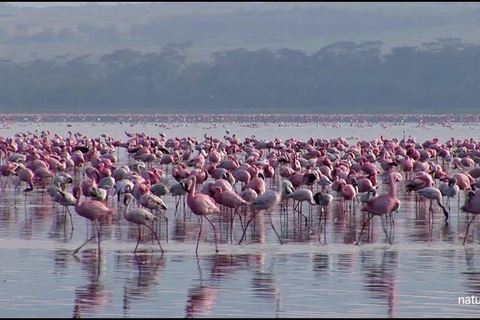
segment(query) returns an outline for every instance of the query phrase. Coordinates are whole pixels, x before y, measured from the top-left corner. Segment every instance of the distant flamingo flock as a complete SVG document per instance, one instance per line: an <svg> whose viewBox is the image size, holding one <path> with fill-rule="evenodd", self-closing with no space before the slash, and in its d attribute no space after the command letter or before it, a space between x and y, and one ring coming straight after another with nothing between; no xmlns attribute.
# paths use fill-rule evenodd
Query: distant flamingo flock
<svg viewBox="0 0 480 320"><path fill-rule="evenodd" d="M480 194L476 191L480 186L480 142L473 139L439 141L437 137L422 142L410 137L387 139L382 136L371 141L361 140L349 143L346 138L323 139L313 136L305 142L297 138L266 140L251 135L242 139L227 131L223 137L213 137L206 133L201 137L169 137L160 131L156 137L140 132L125 131L125 140L112 139L106 132L97 137L89 137L84 133L71 131L64 137L46 130L39 132L20 132L11 137L0 137L0 187L4 196L9 192L23 193L26 205L32 196L44 195L53 203L62 206L73 233L75 224L70 207L80 216L92 222L92 236L72 253L74 254L93 239L97 239L98 251L100 255L102 224L115 222L135 225L138 229L138 239L133 251L135 254L145 232L152 232L162 253L167 252L161 242L168 242L168 218L193 213L199 220L196 253L203 235L210 234L215 240L215 252L219 252L217 234L223 223L227 222L230 242L245 243L252 224L262 216L266 216L281 245L286 243L276 229L272 216L292 213L298 223L297 227L320 231L336 202L344 215L362 215L362 223L354 243L358 244L367 241L364 231L376 215L380 218L389 243L394 243L387 229L392 227L396 215L404 205L399 196L400 192L411 195L416 207L428 206L429 222L447 224L458 215L452 215L451 201L458 201L458 209L471 216L464 230L463 245L468 242L468 231L480 209ZM165 196L175 197L175 207L168 207L165 202ZM158 230L165 224L165 237L160 240ZM437 213L444 217L439 221L433 220ZM235 224L242 232L234 234ZM121 157L126 158L123 165L118 161Z"/></svg>

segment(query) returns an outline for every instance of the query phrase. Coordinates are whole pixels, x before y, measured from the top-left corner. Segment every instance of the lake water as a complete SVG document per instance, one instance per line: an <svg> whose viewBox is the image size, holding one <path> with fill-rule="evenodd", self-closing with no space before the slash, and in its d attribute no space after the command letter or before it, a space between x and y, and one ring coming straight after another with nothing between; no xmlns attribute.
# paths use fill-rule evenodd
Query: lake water
<svg viewBox="0 0 480 320"><path fill-rule="evenodd" d="M318 224L318 208L313 208L309 226L304 226L291 211L283 214L278 207L272 214L274 224L284 243L280 244L266 216L260 215L248 231L246 241L239 245L242 229L237 219L231 239L227 231L227 222L211 217L218 229L219 253L215 255L212 228L205 222L197 256L195 250L199 227L198 218L182 208L176 214L173 196L166 195L169 235L167 244L164 220L160 229L160 237L165 253L161 253L146 231L137 254L132 254L137 238L137 228L124 220L102 225L102 253L99 259L95 241L85 246L75 257L71 253L91 235L90 224L72 210L75 229L71 232L68 220L66 225L59 205L53 206L49 195L37 190L24 195L8 183L0 198L0 317L34 317L246 317L476 317L480 315L480 304L466 305L458 303L460 297L480 297L480 253L478 220L472 224L466 246L462 245L466 224L466 213L459 212L457 198L451 201L451 218L448 226L442 221L443 213L434 205L434 224L428 222L428 208L415 208L414 195L405 195L403 181L397 186L402 204L390 232L394 242L390 245L378 217L373 218L373 228L366 228L360 245L353 244L362 226L363 218L358 206L354 214L342 213L336 202L329 210L326 223ZM204 133L221 139L228 130L242 140L253 135L260 139L288 138L295 137L301 139L346 137L351 144L366 139L412 136L419 142L438 137L442 143L449 139L479 139L478 126L474 124L455 123L432 125L420 125L416 123L352 125L348 123L177 123L132 123L71 122L68 127L63 123L3 123L0 134L6 138L19 132L48 130L65 137L69 131L80 132L94 138L106 133L115 139L127 139L125 132L142 132L153 137L162 132L169 137L195 136L202 141ZM126 153L121 148L119 164L129 163ZM383 193L386 187L382 185L378 193Z"/></svg>

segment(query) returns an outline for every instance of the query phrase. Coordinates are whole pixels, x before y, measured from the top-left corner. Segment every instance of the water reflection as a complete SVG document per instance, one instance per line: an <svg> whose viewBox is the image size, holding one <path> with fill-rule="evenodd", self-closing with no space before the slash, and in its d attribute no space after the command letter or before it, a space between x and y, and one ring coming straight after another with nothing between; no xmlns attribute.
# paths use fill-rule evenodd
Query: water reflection
<svg viewBox="0 0 480 320"><path fill-rule="evenodd" d="M465 258L467 271L460 272L465 279L466 289L465 293L468 295L480 296L480 257L474 248L465 248Z"/></svg>
<svg viewBox="0 0 480 320"><path fill-rule="evenodd" d="M218 293L221 287L226 286L220 282L239 280L233 275L237 272L247 271L252 274L251 282L251 286L253 290L253 297L262 301L275 305L275 309L278 315L280 311L281 301L281 287L274 271L276 260L274 257L266 268L265 264L266 254L261 254L229 255L215 254L201 260L197 255L197 267L199 276L195 283L188 291L188 295L185 310L186 317L191 318L202 316L206 316L212 313ZM209 272L205 272L205 267L201 267L207 263L209 266Z"/></svg>
<svg viewBox="0 0 480 320"><path fill-rule="evenodd" d="M312 267L315 276L320 276L318 277L326 276L329 271L330 268L329 263L330 258L328 254L322 253L318 254L314 254L312 261Z"/></svg>
<svg viewBox="0 0 480 320"><path fill-rule="evenodd" d="M345 273L351 273L353 270L355 264L356 258L356 254L350 253L339 253L338 256L338 261L337 268L340 272Z"/></svg>
<svg viewBox="0 0 480 320"><path fill-rule="evenodd" d="M174 221L174 229L173 234L171 239L176 241L180 241L184 242L186 239L186 221L182 218L176 217Z"/></svg>
<svg viewBox="0 0 480 320"><path fill-rule="evenodd" d="M199 283L195 285L188 290L187 297L187 302L185 308L186 318L195 318L199 316L204 316L208 315L212 312L215 302L219 288L214 287L211 282L212 276L205 280L202 273L200 260L197 254L196 258L197 260L197 264L199 275ZM216 274L212 270L212 274ZM214 256L220 256L219 254Z"/></svg>
<svg viewBox="0 0 480 320"><path fill-rule="evenodd" d="M124 316L130 316L132 300L137 300L152 296L156 292L152 292L160 283L158 279L159 270L164 270L166 266L166 260L163 255L158 256L149 254L137 254L133 255L118 255L118 262L127 266L123 267L115 267L121 270L128 270L133 269L139 271L129 278L126 278L123 288L123 310Z"/></svg>
<svg viewBox="0 0 480 320"><path fill-rule="evenodd" d="M341 203L338 198L333 205L332 211L331 211L333 234L334 242L339 243L352 244L356 242L356 233L358 228L356 226L355 212L344 212Z"/></svg>
<svg viewBox="0 0 480 320"><path fill-rule="evenodd" d="M367 252L362 252L361 257L361 266L364 277L364 286L370 294L373 299L380 301L388 306L388 317L394 317L396 298L396 278L398 267L398 251L393 251L385 250L382 252L373 251Z"/></svg>
<svg viewBox="0 0 480 320"><path fill-rule="evenodd" d="M9 238L13 237L17 230L19 223L20 218L19 217L19 211L18 207L13 207L15 206L10 205L10 197L0 196L0 231L2 235L2 238ZM17 237L16 233L15 238Z"/></svg>
<svg viewBox="0 0 480 320"><path fill-rule="evenodd" d="M62 241L65 242L73 238L73 231L71 227L70 217L66 218L65 217L63 213L54 212L55 215L52 222L51 230L49 234L49 238ZM67 224L69 229L67 231Z"/></svg>
<svg viewBox="0 0 480 320"><path fill-rule="evenodd" d="M222 254L203 256L199 259L191 254L198 235L198 217L181 205L174 214L175 199L167 195L166 203L169 207L170 248L164 257L149 253L131 254L138 230L123 220L118 223L115 219L102 225L102 248L105 239L105 259L114 253L116 263L112 268L116 278L112 282L103 271L106 265L98 256L95 241L89 244L92 249L81 251L81 261L76 264L69 241L70 232L65 233L62 207L57 204L52 209L52 202L47 193L37 188L26 196L9 185L2 191L0 199L0 229L3 265L1 283L7 288L1 298L0 309L29 316L28 312L35 312L34 299L25 299L24 292L34 287L33 292L40 296L52 293L47 284L63 285L60 296L72 282L76 285L75 297L68 297L68 303L59 313L77 316L139 316L166 306L158 303L160 296L172 299L164 315L180 314L188 317L207 316L221 316L228 312L272 316L274 308L286 316L309 315L328 316L335 315L359 315L378 316L376 309L380 309L380 317L420 313L443 315L469 311L456 305L428 306L427 296L448 297L446 287L476 295L480 294L479 251L475 245L468 245L464 260L462 254L465 248L461 244L466 225L466 214L459 213L457 199L452 199L451 221L447 227L443 223L443 213L434 205L435 222L428 224L428 205L415 208L415 193L405 194L405 180L397 186L402 210L395 215L396 236L393 247L402 251L401 261L397 252L363 252L362 248L353 245L365 219L357 205L355 212L342 211L336 192L325 220L320 224L315 208L308 220L312 224L306 228L302 218L292 210L292 199L285 210L273 211L274 224L288 244L275 249L278 241L265 214L261 213L253 220L247 232L246 246L239 246L237 241L230 245L228 218L222 215L221 226L217 230L223 246ZM380 219L375 216L362 238L365 248L378 248L386 240ZM76 238L88 240L92 231L90 221L79 216L71 208L75 225ZM333 305L332 292L345 299L357 299L358 303ZM163 288L167 282L162 276L167 274L178 281L174 283L175 289L182 287L187 289L170 291L172 287ZM120 160L114 165L131 164L134 159L128 159L123 149L116 152ZM42 270L46 261L50 267L43 277L33 276L25 281L25 275L36 275L37 270ZM240 221L236 218L233 235L238 240L242 233ZM122 127L111 126L112 135L124 138ZM40 299L44 308L62 308L52 299L52 303ZM412 272L397 273L398 259ZM304 242L312 241L326 244L328 239L329 246L307 246ZM443 247L451 248L462 259L454 259ZM305 292L310 277L314 277L315 287ZM121 214L123 207L112 201L117 215ZM213 245L213 235L210 231L203 236ZM418 295L405 302L413 289L418 289ZM81 171L73 175L77 183L83 179ZM330 299L316 304L326 291ZM199 262L197 277L195 269L191 275L191 265ZM170 166L165 177L174 183ZM158 127L151 127L151 135L158 135ZM301 258L310 253L311 260L305 263ZM386 186L382 184L377 191L384 194ZM166 264L166 259L175 259L178 263ZM246 251L252 254L225 254ZM117 299L110 300L111 293L116 293ZM82 273L73 271L81 265ZM295 258L297 248L303 252ZM147 232L145 242L152 240ZM310 230L318 230L312 237ZM270 129L272 134L283 134ZM236 300L244 293L242 301ZM468 241L476 241L472 235ZM266 254L254 254L264 250ZM231 306L231 300L238 303ZM308 303L310 310L305 310Z"/></svg>
<svg viewBox="0 0 480 320"><path fill-rule="evenodd" d="M73 257L71 253L71 250L65 250L61 249L63 250L55 250L54 253L54 274L64 274L68 273L66 272L68 268L68 263Z"/></svg>
<svg viewBox="0 0 480 320"><path fill-rule="evenodd" d="M20 238L28 240L32 240L34 237L34 232L38 234L44 234L49 227L53 219L52 209L48 205L46 206L36 203L32 203L27 209L27 213L25 217L25 221L21 225L19 232Z"/></svg>
<svg viewBox="0 0 480 320"><path fill-rule="evenodd" d="M248 255L217 254L210 256L211 263L210 276L212 284L218 285L221 280L228 277L231 277L233 273L242 269L246 268L248 261Z"/></svg>
<svg viewBox="0 0 480 320"><path fill-rule="evenodd" d="M246 232L244 242L245 244L252 243L265 243L265 224L264 219L269 219L264 212L256 212L254 217L250 223ZM275 215L279 215L279 213L275 210L267 214ZM270 223L268 222L270 230L271 228ZM247 216L249 220L251 216Z"/></svg>
<svg viewBox="0 0 480 320"><path fill-rule="evenodd" d="M75 291L75 297L73 313L73 318L80 318L84 312L87 315L94 315L102 313L102 307L110 302L110 295L100 278L101 271L104 264L103 257L98 254L97 250L93 249L89 249L81 251L82 257L77 259L81 264L82 274L86 274L86 277L89 282L85 285L77 287Z"/></svg>
<svg viewBox="0 0 480 320"><path fill-rule="evenodd" d="M276 262L276 257L272 258L267 268L265 268L265 254L252 255L252 257L256 263L251 270L253 274L252 281L251 281L254 294L254 297L260 300L265 301L270 304L271 303L275 305L276 318L278 318L281 311L282 293L281 286L275 274L274 269Z"/></svg>

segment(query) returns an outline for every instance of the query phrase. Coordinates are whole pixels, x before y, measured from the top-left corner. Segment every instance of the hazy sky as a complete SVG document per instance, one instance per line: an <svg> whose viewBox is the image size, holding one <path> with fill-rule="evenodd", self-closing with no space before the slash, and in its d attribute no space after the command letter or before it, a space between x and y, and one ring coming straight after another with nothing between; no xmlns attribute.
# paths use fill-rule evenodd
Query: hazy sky
<svg viewBox="0 0 480 320"><path fill-rule="evenodd" d="M84 5L89 3L92 4L92 2L5 2L8 4L20 7L34 7L39 8L51 6L75 6ZM102 5L114 5L118 4L118 2L95 2ZM149 3L147 2L136 2L139 3ZM130 3L128 2L122 2L125 3Z"/></svg>

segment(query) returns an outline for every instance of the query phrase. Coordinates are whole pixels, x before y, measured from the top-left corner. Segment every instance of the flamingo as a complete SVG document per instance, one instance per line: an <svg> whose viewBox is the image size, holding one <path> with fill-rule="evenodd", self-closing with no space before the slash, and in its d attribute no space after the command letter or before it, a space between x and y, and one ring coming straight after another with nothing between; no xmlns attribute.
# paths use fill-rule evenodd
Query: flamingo
<svg viewBox="0 0 480 320"><path fill-rule="evenodd" d="M125 180L116 181L114 185L114 196L117 195L117 205L120 201L121 197L124 193L129 193L133 188L134 184L132 181L128 180L125 179Z"/></svg>
<svg viewBox="0 0 480 320"><path fill-rule="evenodd" d="M250 203L258 197L258 196L257 192L253 189L249 187L248 187L239 193L239 194L241 198Z"/></svg>
<svg viewBox="0 0 480 320"><path fill-rule="evenodd" d="M358 193L357 189L356 178L352 179L352 184L348 184L342 180L341 183L340 189L338 193L344 201L345 211L347 207L347 205L348 205L351 211L352 207L352 201L355 205L355 202L353 201L356 197Z"/></svg>
<svg viewBox="0 0 480 320"><path fill-rule="evenodd" d="M0 180L1 182L1 177L8 177L12 175L18 175L18 173L16 170L18 166L18 163L10 162L7 163L2 165L0 165ZM5 178L5 182L2 187L4 190L6 186L8 181Z"/></svg>
<svg viewBox="0 0 480 320"><path fill-rule="evenodd" d="M460 188L459 187L456 183L457 182L455 177L452 177L448 179L448 184L443 187L439 187L440 190L442 195L447 197L448 206L450 211L450 198L452 198L456 196L458 196Z"/></svg>
<svg viewBox="0 0 480 320"><path fill-rule="evenodd" d="M463 242L463 246L465 243L470 225L473 221L475 219L476 215L480 213L480 193L475 193L475 191L471 190L467 192L467 198L466 202L461 208L462 212L472 213L473 215L472 219L468 222Z"/></svg>
<svg viewBox="0 0 480 320"><path fill-rule="evenodd" d="M373 188L369 190L360 194L359 199L361 203L365 205L371 202L376 196L376 190L377 189Z"/></svg>
<svg viewBox="0 0 480 320"><path fill-rule="evenodd" d="M364 206L361 210L370 214L370 217L364 222L356 244L358 245L359 242L364 229L367 223L375 216L380 216L390 214L394 211L397 210L400 205L400 200L398 199L396 194L397 192L396 182L398 182L398 176L393 174L394 173L390 171L389 192L381 195L375 198L369 203ZM390 243L391 243L390 237L389 239Z"/></svg>
<svg viewBox="0 0 480 320"><path fill-rule="evenodd" d="M287 198L292 198L298 202L294 208L294 211L296 211L305 218L305 227L307 224L307 218L302 212L302 205L305 200L308 204L312 205L316 204L313 198L313 194L311 190L309 189L298 189L288 194ZM310 208L311 210L311 205Z"/></svg>
<svg viewBox="0 0 480 320"><path fill-rule="evenodd" d="M425 198L430 199L430 203L429 210L433 210L433 200L436 200L437 204L441 207L443 211L445 216L445 221L447 225L448 223L448 218L449 214L448 212L442 203L442 195L440 190L434 187L426 187L417 191L416 191L418 195L424 196Z"/></svg>
<svg viewBox="0 0 480 320"><path fill-rule="evenodd" d="M324 217L326 223L326 212L328 208L328 207L333 200L333 196L327 193L324 193L320 191L313 195L313 197L315 204L320 206L320 211L319 222L321 221L322 215L323 213ZM319 225L320 227L320 222Z"/></svg>
<svg viewBox="0 0 480 320"><path fill-rule="evenodd" d="M58 185L63 191L65 188L67 183L73 183L73 179L70 174L62 172L55 176L55 177L53 180L53 184L58 184Z"/></svg>
<svg viewBox="0 0 480 320"><path fill-rule="evenodd" d="M166 222L166 237L168 243L168 219L164 212L160 210L167 210L168 206L165 204L161 198L157 196L152 193L146 193L141 196L140 197L138 201L140 205L146 208L151 210L155 210L159 212L161 216L163 216Z"/></svg>
<svg viewBox="0 0 480 320"><path fill-rule="evenodd" d="M196 185L196 177L192 175L187 178L188 189L187 198L186 202L191 211L196 215L201 216L200 230L198 236L196 248L195 252L197 253L198 249L199 242L202 230L203 222L204 217L211 225L213 229L214 234L215 246L215 251L219 253L217 246L217 240L216 229L214 225L207 216L213 214L219 214L220 210L216 204L214 199L208 195L201 193L195 193Z"/></svg>
<svg viewBox="0 0 480 320"><path fill-rule="evenodd" d="M214 194L214 198L217 203L222 205L228 208L235 209L231 218L230 228L232 232L230 235L232 236L233 230L233 224L235 216L237 213L239 208L248 204L249 203L236 193L232 191L224 191L218 186L213 187ZM239 216L241 222L241 217L239 214ZM230 241L233 242L232 237Z"/></svg>
<svg viewBox="0 0 480 320"><path fill-rule="evenodd" d="M17 186L23 181L26 182L27 186L23 191L26 193L31 191L34 189L33 186L33 180L34 174L31 169L25 168L18 172L18 178L19 180Z"/></svg>
<svg viewBox="0 0 480 320"><path fill-rule="evenodd" d="M154 184L153 184L150 189L151 193L159 197L165 196L169 191L168 187L162 182L158 182Z"/></svg>
<svg viewBox="0 0 480 320"><path fill-rule="evenodd" d="M313 195L313 197L315 204L321 206L321 210L322 209L326 210L327 208L333 200L333 196L327 193L324 193L320 191Z"/></svg>
<svg viewBox="0 0 480 320"><path fill-rule="evenodd" d="M325 174L322 174L321 178L320 179L316 184L322 187L322 191L326 191L326 190L332 183L329 179Z"/></svg>
<svg viewBox="0 0 480 320"><path fill-rule="evenodd" d="M243 188L249 187L253 189L257 192L258 195L265 193L266 189L266 184L264 180L261 176L259 176L251 179L248 183L244 184L244 186Z"/></svg>
<svg viewBox="0 0 480 320"><path fill-rule="evenodd" d="M251 218L248 221L246 225L242 236L239 242L240 245L242 242L247 230L250 223L257 214L263 210L268 214L270 221L271 225L281 244L283 243L274 226L272 218L270 214L269 214L273 209L281 200L281 195L275 191L271 190L267 190L265 193L258 195L258 197L250 203L251 207L255 210L257 210L257 212L254 211Z"/></svg>
<svg viewBox="0 0 480 320"><path fill-rule="evenodd" d="M150 212L145 209L141 208L137 208L128 210L130 204L133 197L132 193L125 193L123 197L123 201L125 206L124 217L127 221L134 223L138 225L138 234L137 243L133 253L135 254L137 250L139 243L141 239L141 225L147 226L151 230L155 237L159 245L160 249L163 255L164 252L157 234L155 231L148 223L155 220L160 219Z"/></svg>
<svg viewBox="0 0 480 320"><path fill-rule="evenodd" d="M90 196L91 200L97 200L102 202L106 202L107 197L108 193L107 190L100 188L95 185L91 187L90 187L88 195Z"/></svg>
<svg viewBox="0 0 480 320"><path fill-rule="evenodd" d="M188 192L186 189L186 179L182 180L176 184L172 185L169 190L169 191L176 200L175 203L175 215L177 212L180 201L183 196L184 201L185 199L185 194L186 196ZM185 200L183 203L184 207L185 207Z"/></svg>
<svg viewBox="0 0 480 320"><path fill-rule="evenodd" d="M70 206L74 206L76 202L76 199L73 194L72 194L68 192L58 189L56 190L56 194L53 198L53 201L57 202L64 207L65 213L64 217L66 218L67 211L70 217L72 231L74 230L73 221L72 215L68 207Z"/></svg>
<svg viewBox="0 0 480 320"><path fill-rule="evenodd" d="M281 196L281 208L283 208L287 209L288 208L288 204L289 194L293 193L296 190L291 182L291 181L285 179L281 181L281 191L282 189ZM286 202L285 204L283 203Z"/></svg>
<svg viewBox="0 0 480 320"><path fill-rule="evenodd" d="M99 256L101 252L100 245L100 229L98 225L98 222L105 219L109 216L114 214L114 210L108 207L102 202L95 200L85 200L80 204L81 189L78 185L73 188L73 194L76 199L74 207L77 214L92 221L97 231L98 245L98 250ZM72 254L75 255L82 247L95 238L95 234L93 236L76 249Z"/></svg>

